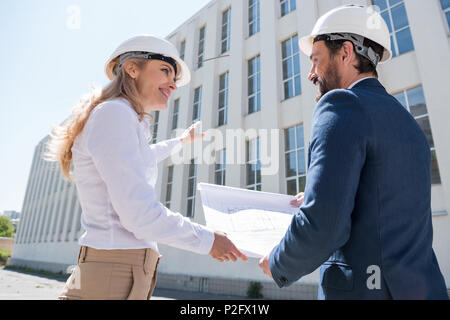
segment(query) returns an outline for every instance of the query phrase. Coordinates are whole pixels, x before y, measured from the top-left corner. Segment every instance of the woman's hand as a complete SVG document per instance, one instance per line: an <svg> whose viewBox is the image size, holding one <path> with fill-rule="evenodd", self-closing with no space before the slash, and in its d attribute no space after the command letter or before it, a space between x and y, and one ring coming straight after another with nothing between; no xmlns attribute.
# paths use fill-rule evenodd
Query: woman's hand
<svg viewBox="0 0 450 320"><path fill-rule="evenodd" d="M300 193L295 196L296 198L296 199L291 201L290 203L291 205L296 207L300 207L300 206L303 202L304 197L304 193L302 193L304 192Z"/></svg>
<svg viewBox="0 0 450 320"><path fill-rule="evenodd" d="M201 125L201 121L198 121L193 124L187 129L185 130L181 136L181 142L184 144L193 142L196 140L203 138L205 135L205 133L196 134L196 132L197 128Z"/></svg>
<svg viewBox="0 0 450 320"><path fill-rule="evenodd" d="M230 260L235 261L239 258L245 261L249 260L233 243L232 241L228 239L225 233L218 231L214 231L215 239L211 250L209 253L213 258L221 262Z"/></svg>

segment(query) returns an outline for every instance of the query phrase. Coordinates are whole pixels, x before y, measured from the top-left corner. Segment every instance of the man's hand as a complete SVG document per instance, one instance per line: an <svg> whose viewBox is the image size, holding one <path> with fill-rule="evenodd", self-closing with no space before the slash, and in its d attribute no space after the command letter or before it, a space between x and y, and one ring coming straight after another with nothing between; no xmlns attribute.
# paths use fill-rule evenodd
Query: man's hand
<svg viewBox="0 0 450 320"><path fill-rule="evenodd" d="M304 198L304 193L302 193L304 192L300 193L295 196L296 198L296 199L291 201L290 203L291 205L296 207L300 207L303 202Z"/></svg>
<svg viewBox="0 0 450 320"><path fill-rule="evenodd" d="M215 239L211 250L209 254L215 259L221 262L230 260L235 261L239 258L243 260L243 261L247 261L248 259L233 243L232 241L228 239L225 233L218 231L214 231Z"/></svg>
<svg viewBox="0 0 450 320"><path fill-rule="evenodd" d="M269 255L264 256L266 257L261 258L259 262L259 266L265 274L271 278L273 278L271 273L269 261Z"/></svg>
<svg viewBox="0 0 450 320"><path fill-rule="evenodd" d="M193 142L196 140L203 138L205 135L205 133L196 134L196 132L197 128L202 124L200 123L202 122L198 121L193 124L187 129L185 130L181 136L181 142L184 144Z"/></svg>

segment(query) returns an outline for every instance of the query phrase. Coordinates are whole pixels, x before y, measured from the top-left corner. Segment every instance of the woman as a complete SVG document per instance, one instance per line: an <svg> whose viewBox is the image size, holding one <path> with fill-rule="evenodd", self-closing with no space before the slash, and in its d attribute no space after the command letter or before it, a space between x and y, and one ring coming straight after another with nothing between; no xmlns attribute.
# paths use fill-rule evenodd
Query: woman
<svg viewBox="0 0 450 320"><path fill-rule="evenodd" d="M73 110L72 115L63 125L55 128L48 146L47 159L59 161L62 171L67 178L75 183L82 210L81 222L86 232L79 239L80 249L77 264L58 299L150 299L156 283L157 268L160 258L156 241L201 254L209 254L219 261L247 259L223 233L210 230L164 207L157 199L154 188L157 178L157 162L166 158L183 144L191 142L204 136L195 134L195 127L191 126L182 136L149 146L149 127L143 117L150 111L165 109L172 92L190 81L190 71L181 59L175 47L169 41L150 35L142 35L127 40L118 47L106 64L105 71L111 82L102 90L85 99ZM69 171L73 161L73 174Z"/></svg>

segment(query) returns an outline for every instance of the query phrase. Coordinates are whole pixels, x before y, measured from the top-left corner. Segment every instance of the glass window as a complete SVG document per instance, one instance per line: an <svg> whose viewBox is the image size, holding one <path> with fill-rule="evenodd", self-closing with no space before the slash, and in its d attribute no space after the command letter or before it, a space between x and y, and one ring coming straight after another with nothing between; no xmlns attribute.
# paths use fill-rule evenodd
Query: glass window
<svg viewBox="0 0 450 320"><path fill-rule="evenodd" d="M168 169L167 186L166 191L165 206L168 208L170 208L171 200L172 189L173 179L173 166L169 166Z"/></svg>
<svg viewBox="0 0 450 320"><path fill-rule="evenodd" d="M221 54L229 50L230 48L230 30L231 12L231 8L228 8L227 10L223 12L222 17L222 23L221 44Z"/></svg>
<svg viewBox="0 0 450 320"><path fill-rule="evenodd" d="M296 8L296 0L280 0L280 4L281 16L282 17L289 13L290 12L295 10Z"/></svg>
<svg viewBox="0 0 450 320"><path fill-rule="evenodd" d="M247 189L252 190L256 190L261 191L261 175L260 152L260 142L259 138L257 138L246 142L246 183Z"/></svg>
<svg viewBox="0 0 450 320"><path fill-rule="evenodd" d="M204 52L205 33L205 27L201 27L199 31L199 37L198 52L197 67L199 68L203 66Z"/></svg>
<svg viewBox="0 0 450 320"><path fill-rule="evenodd" d="M180 45L180 57L183 61L184 60L185 52L185 44L186 44L185 40L183 40Z"/></svg>
<svg viewBox="0 0 450 320"><path fill-rule="evenodd" d="M394 96L414 117L424 132L430 147L432 157L431 162L431 184L440 184L441 182L438 164L436 156L436 151L435 147L430 123L424 95L423 89L422 85L418 87L404 91L394 95Z"/></svg>
<svg viewBox="0 0 450 320"><path fill-rule="evenodd" d="M261 106L260 93L261 90L260 85L260 55L248 61L248 114L261 110Z"/></svg>
<svg viewBox="0 0 450 320"><path fill-rule="evenodd" d="M445 18L447 21L447 29L449 36L450 34L450 0L440 0L441 6L445 16Z"/></svg>
<svg viewBox="0 0 450 320"><path fill-rule="evenodd" d="M158 123L159 121L159 111L155 111L153 121L153 123L151 127L151 143L153 144L157 142Z"/></svg>
<svg viewBox="0 0 450 320"><path fill-rule="evenodd" d="M393 53L393 57L414 50L414 46L410 30L406 9L403 0L373 0L373 4L380 8L380 14L387 23L391 37L391 48Z"/></svg>
<svg viewBox="0 0 450 320"><path fill-rule="evenodd" d="M284 99L287 99L297 95L301 94L300 64L298 41L298 35L294 35L294 36L282 42L281 46L282 52L282 69L283 85Z"/></svg>
<svg viewBox="0 0 450 320"><path fill-rule="evenodd" d="M179 98L174 101L173 115L172 118L172 130L176 129L178 126L178 121L179 107L179 103L180 99Z"/></svg>
<svg viewBox="0 0 450 320"><path fill-rule="evenodd" d="M304 191L306 179L306 157L305 153L303 125L296 125L296 126L288 128L284 130L285 142L285 170L287 194L294 195Z"/></svg>
<svg viewBox="0 0 450 320"><path fill-rule="evenodd" d="M194 159L191 159L191 163L189 165L188 187L187 200L187 211L186 216L188 217L192 217L194 216L195 206L196 184L197 166L194 162Z"/></svg>
<svg viewBox="0 0 450 320"><path fill-rule="evenodd" d="M228 99L228 84L229 72L226 72L220 76L219 81L218 112L218 127L227 123L227 119Z"/></svg>
<svg viewBox="0 0 450 320"><path fill-rule="evenodd" d="M258 0L248 0L248 16L249 36L251 36L260 31L260 1Z"/></svg>
<svg viewBox="0 0 450 320"><path fill-rule="evenodd" d="M200 120L201 110L201 103L202 91L202 87L199 87L195 89L194 94L193 113L192 118L192 122L194 122Z"/></svg>
<svg viewBox="0 0 450 320"><path fill-rule="evenodd" d="M224 185L225 185L225 178L226 158L226 151L227 150L223 149L217 152L216 153L216 157L214 181L215 184Z"/></svg>

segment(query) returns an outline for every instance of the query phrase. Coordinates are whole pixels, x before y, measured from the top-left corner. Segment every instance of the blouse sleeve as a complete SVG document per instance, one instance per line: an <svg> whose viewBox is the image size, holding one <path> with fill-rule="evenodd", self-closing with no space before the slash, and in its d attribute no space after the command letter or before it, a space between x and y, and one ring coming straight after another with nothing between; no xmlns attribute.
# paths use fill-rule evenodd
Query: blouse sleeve
<svg viewBox="0 0 450 320"><path fill-rule="evenodd" d="M179 213L172 212L158 201L155 190L146 180L146 165L140 149L137 118L125 105L115 102L108 102L93 109L87 127L86 146L100 175L104 181L114 210L118 214L121 224L138 238L162 243L201 254L208 254L214 241L214 233L205 227L191 221ZM169 151L172 141L165 148Z"/></svg>

